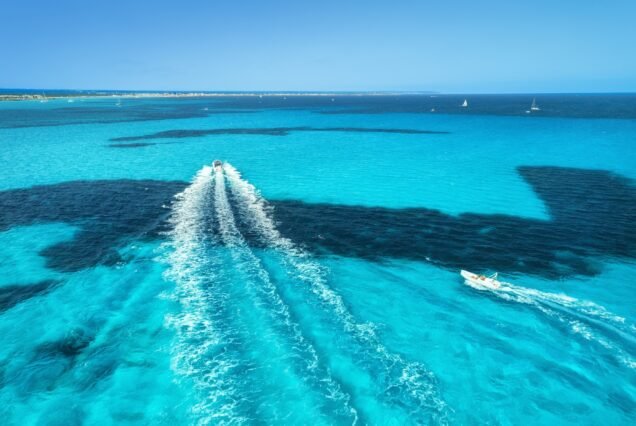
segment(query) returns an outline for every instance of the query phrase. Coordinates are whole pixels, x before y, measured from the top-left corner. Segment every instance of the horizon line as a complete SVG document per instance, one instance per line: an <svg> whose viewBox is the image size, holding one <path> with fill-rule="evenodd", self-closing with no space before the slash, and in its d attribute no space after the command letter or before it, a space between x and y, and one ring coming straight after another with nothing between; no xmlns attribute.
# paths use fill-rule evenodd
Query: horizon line
<svg viewBox="0 0 636 426"><path fill-rule="evenodd" d="M446 92L430 90L187 90L155 89L85 89L51 88L0 87L0 92L20 94L26 93L20 91L37 92L93 92L103 92L115 94L119 93L154 94L175 94L230 95L236 94L245 95L264 95L268 94L275 95L349 95L353 94L382 95L554 95L559 94L563 95L570 94L574 95L587 94L636 94L636 91L582 91L578 92L566 91L561 92L545 91L530 91L492 92L488 91L480 92Z"/></svg>

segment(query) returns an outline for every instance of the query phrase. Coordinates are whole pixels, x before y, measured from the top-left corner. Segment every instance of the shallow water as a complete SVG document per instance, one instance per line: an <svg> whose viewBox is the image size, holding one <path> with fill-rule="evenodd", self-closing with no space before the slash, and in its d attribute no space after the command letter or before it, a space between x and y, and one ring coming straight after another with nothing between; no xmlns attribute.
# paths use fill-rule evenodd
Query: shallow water
<svg viewBox="0 0 636 426"><path fill-rule="evenodd" d="M283 424L632 424L636 418L636 294L631 279L636 271L636 156L634 152L636 101L627 95L536 96L542 112L525 114L532 97L469 97L469 109L458 108L464 97L294 97L169 99L99 99L54 100L47 102L0 102L0 394L0 413L8 424ZM483 272L499 271L505 287L497 293L465 286L457 271L462 268ZM215 158L226 161L223 173L210 168Z"/></svg>

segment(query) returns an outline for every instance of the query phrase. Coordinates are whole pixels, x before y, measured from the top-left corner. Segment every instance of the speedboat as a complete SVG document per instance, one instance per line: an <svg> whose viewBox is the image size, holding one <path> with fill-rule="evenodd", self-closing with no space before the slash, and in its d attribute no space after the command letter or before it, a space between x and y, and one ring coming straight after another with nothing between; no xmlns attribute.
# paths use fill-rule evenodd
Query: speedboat
<svg viewBox="0 0 636 426"><path fill-rule="evenodd" d="M478 289L482 289L497 290L501 287L501 283L497 279L498 274L496 273L490 276L480 275L464 270L461 270L460 274L466 281L466 283Z"/></svg>
<svg viewBox="0 0 636 426"><path fill-rule="evenodd" d="M214 170L217 171L222 171L222 162L219 160L214 160L213 165Z"/></svg>

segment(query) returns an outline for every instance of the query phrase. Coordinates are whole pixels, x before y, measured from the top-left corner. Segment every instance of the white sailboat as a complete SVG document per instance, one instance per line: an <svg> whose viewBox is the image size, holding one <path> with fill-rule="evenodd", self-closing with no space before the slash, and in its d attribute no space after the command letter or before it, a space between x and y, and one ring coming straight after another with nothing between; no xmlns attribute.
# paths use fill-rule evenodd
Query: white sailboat
<svg viewBox="0 0 636 426"><path fill-rule="evenodd" d="M461 106L465 108L468 107L468 102L466 98Z"/></svg>
<svg viewBox="0 0 636 426"><path fill-rule="evenodd" d="M533 111L540 111L540 109L537 105L536 102L536 98L533 98L533 101L530 110Z"/></svg>

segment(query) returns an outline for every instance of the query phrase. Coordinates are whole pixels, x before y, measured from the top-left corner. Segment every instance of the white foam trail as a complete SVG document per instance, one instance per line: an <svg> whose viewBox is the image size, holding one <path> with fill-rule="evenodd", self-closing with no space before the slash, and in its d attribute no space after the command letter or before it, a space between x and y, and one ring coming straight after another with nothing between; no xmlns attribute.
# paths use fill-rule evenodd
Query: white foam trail
<svg viewBox="0 0 636 426"><path fill-rule="evenodd" d="M626 322L625 318L612 313L602 306L589 301L577 299L564 294L544 292L534 289L517 286L505 282L502 289L533 300L554 303L559 305L576 311L582 314L611 322L618 326L623 326Z"/></svg>
<svg viewBox="0 0 636 426"><path fill-rule="evenodd" d="M172 251L165 257L170 267L165 274L166 278L176 283L175 297L182 307L181 313L166 317L166 324L176 330L176 340L172 349L172 368L177 374L190 378L194 384L199 400L192 409L197 418L197 424L240 424L248 421L236 413L238 397L232 383L231 374L233 369L238 366L238 360L234 359L223 350L215 354L215 348L225 343L223 334L216 328L208 313L213 295L203 289L203 284L214 280L205 249L205 212L213 181L212 168L206 166L199 171L189 187L176 196L170 221L174 228L169 234L171 238L170 244Z"/></svg>
<svg viewBox="0 0 636 426"><path fill-rule="evenodd" d="M339 402L344 405L344 411L352 420L352 424L356 424L358 419L357 410L350 405L350 396L343 392L339 384L333 379L328 371L319 371L320 361L317 353L313 347L303 336L298 325L292 321L290 311L279 295L276 287L272 282L267 271L263 267L260 260L251 250L237 227L235 219L227 197L223 172L220 168L216 170L215 205L221 239L224 245L232 249L231 254L238 268L243 268L249 275L256 276L262 287L257 288L275 308L269 312L274 315L281 321L295 342L295 348L303 352L301 357L306 363L306 371L314 381L314 385L324 386L325 395L328 399Z"/></svg>
<svg viewBox="0 0 636 426"><path fill-rule="evenodd" d="M230 163L225 163L223 167L226 175L231 184L230 188L234 197L239 201L239 206L244 218L267 246L276 250L281 254L290 274L304 282L317 297L334 312L346 331L370 348L366 353L380 360L387 370L398 368L400 373L396 383L391 383L389 387L398 386L405 390L420 407L436 412L435 423L446 423L449 408L438 393L435 376L421 364L404 360L400 355L390 352L381 342L372 323L359 323L347 308L341 296L328 286L323 268L305 251L298 247L290 240L282 236L276 227L268 211L267 203L252 184L242 178L239 172Z"/></svg>
<svg viewBox="0 0 636 426"><path fill-rule="evenodd" d="M591 325L603 328L627 339L632 339L633 337L626 326L626 319L612 313L602 306L589 301L581 300L562 294L544 292L534 289L514 285L503 281L499 290L487 290L480 288L478 289L488 291L503 299L533 306L543 313L567 325L570 330L584 339L598 344L612 353L623 364L632 369L636 367L636 362L616 343L604 336L600 336Z"/></svg>

